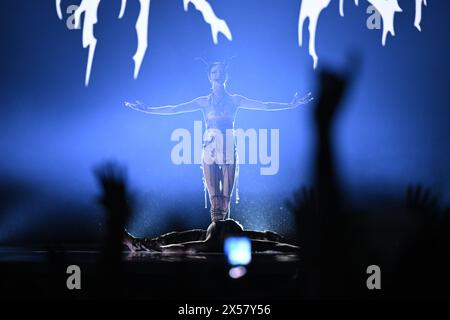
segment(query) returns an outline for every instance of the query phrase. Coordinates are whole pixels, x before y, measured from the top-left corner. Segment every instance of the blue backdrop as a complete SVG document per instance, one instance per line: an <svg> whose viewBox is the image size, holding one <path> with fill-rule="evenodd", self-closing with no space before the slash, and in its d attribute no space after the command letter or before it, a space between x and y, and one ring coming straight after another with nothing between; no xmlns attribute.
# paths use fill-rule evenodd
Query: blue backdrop
<svg viewBox="0 0 450 320"><path fill-rule="evenodd" d="M154 106L183 102L209 93L209 84L204 67L195 57L219 60L235 56L229 69L229 91L255 99L289 102L295 92L304 93L315 90L315 72L306 47L298 48L297 29L300 0L214 0L210 1L218 16L227 20L233 34L232 43L220 35L218 45L213 44L209 27L192 5L186 13L180 0L151 0L149 21L149 45L138 79L133 79L133 57L137 42L134 26L139 8L138 1L129 1L124 18L119 21L120 0L101 1L95 33L98 40L89 87L84 86L87 51L81 47L81 30L69 30L65 24L67 6L80 3L75 0L62 1L64 22L57 18L54 1L2 1L0 6L1 24L0 169L3 214L0 218L0 241L19 240L28 235L42 240L71 235L75 238L80 229L91 235L97 234L102 224L102 212L95 201L99 191L91 169L105 160L114 159L127 166L131 188L135 192L137 212L129 229L140 235L153 235L167 230L169 221L174 220L186 227L205 227L210 216L204 207L202 176L198 165L174 165L169 158L174 143L170 139L171 132L179 127L193 131L193 121L203 119L200 112L167 117L139 113L123 107L124 100L141 100ZM401 195L409 182L419 182L432 187L445 200L450 200L450 107L448 91L450 46L448 39L450 3L446 1L429 1L423 12L422 33L414 28L414 0L400 0L403 11L395 19L396 37L389 36L386 47L381 47L381 30L369 30L366 26L368 3L362 0L358 8L350 1L346 1L344 18L339 16L338 1L334 1L320 18L317 36L319 67L343 68L349 53L357 51L363 59L363 66L340 118L335 138L340 177L349 197L356 203L366 204L373 195ZM311 154L314 141L311 124L312 104L302 108L274 113L240 110L235 127L280 129L280 169L276 176L260 176L260 166L242 165L240 181L241 203L232 210L245 227L288 232L292 221L284 203L296 187L311 184ZM308 39L306 27L303 35Z"/></svg>

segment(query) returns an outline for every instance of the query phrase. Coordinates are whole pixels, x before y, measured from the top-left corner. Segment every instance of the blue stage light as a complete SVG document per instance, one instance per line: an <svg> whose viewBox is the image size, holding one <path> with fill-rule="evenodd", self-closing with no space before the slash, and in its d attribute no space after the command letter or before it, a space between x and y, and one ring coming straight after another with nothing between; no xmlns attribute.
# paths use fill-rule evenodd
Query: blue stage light
<svg viewBox="0 0 450 320"><path fill-rule="evenodd" d="M228 260L229 264L234 265L248 265L251 261L251 242L249 238L243 237L230 237L225 240L224 250Z"/></svg>

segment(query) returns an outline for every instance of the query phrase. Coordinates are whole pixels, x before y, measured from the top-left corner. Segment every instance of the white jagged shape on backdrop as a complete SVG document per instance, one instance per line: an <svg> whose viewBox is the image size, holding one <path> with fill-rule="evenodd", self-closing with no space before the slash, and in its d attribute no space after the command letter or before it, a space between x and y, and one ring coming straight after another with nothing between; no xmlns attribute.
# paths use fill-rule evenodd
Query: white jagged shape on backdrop
<svg viewBox="0 0 450 320"><path fill-rule="evenodd" d="M382 45L385 46L388 32L393 36L395 36L394 24L395 16L395 12L403 12L399 5L397 0L366 0L374 6L381 16L383 22L382 41Z"/></svg>
<svg viewBox="0 0 450 320"><path fill-rule="evenodd" d="M75 25L79 28L81 14L84 13L82 33L82 38L83 48L88 48L88 58L85 79L85 85L88 86L90 78L97 40L94 34L94 25L97 23L98 9L101 0L82 0L79 7L75 12ZM140 5L140 9L135 28L137 33L138 42L137 49L133 58L135 63L134 78L137 79L148 45L148 25L150 4L150 0L139 0ZM183 0L183 5L186 12L191 2L197 10L201 12L206 23L210 24L213 41L216 45L218 42L218 33L222 33L228 40L232 41L232 34L226 22L216 16L210 4L205 0ZM59 19L63 19L61 7L61 0L55 0L56 6L56 11ZM121 6L119 14L119 19L123 18L126 8L127 0L121 0Z"/></svg>
<svg viewBox="0 0 450 320"><path fill-rule="evenodd" d="M420 31L421 31L421 27L420 25L422 17L422 7L423 5L427 6L427 0L415 0L416 4L415 9L415 20L414 24L416 28Z"/></svg>
<svg viewBox="0 0 450 320"><path fill-rule="evenodd" d="M75 24L76 28L80 28L81 18L81 14L84 13L84 17L82 35L82 40L83 48L88 48L88 60L86 69L85 82L86 87L89 83L92 66L94 56L97 42L97 40L94 35L94 25L98 22L97 13L99 4L101 0L83 0L80 5L78 9L75 11L74 16Z"/></svg>
<svg viewBox="0 0 450 320"><path fill-rule="evenodd" d="M150 4L150 0L139 0L140 4L140 10L135 27L137 32L138 42L136 53L133 57L135 63L134 78L136 79L139 73L140 68L148 46L148 24ZM127 0L121 0L125 2Z"/></svg>
<svg viewBox="0 0 450 320"><path fill-rule="evenodd" d="M82 33L82 38L83 48L88 48L88 59L86 68L85 85L87 86L89 83L97 40L94 35L94 26L97 22L97 14L99 5L102 0L82 0L80 5L75 12L75 23L78 28L80 26L81 14L84 13ZM316 69L318 62L318 55L316 51L316 35L319 18L322 11L328 7L332 0L301 0L298 24L298 43L301 48L303 44L303 38L302 34L305 22L308 18L309 42L309 53L313 59L313 68ZM135 63L134 74L134 78L137 79L148 45L148 25L150 5L150 0L138 0L140 4L140 10L135 27L138 40L137 49L133 58ZM183 0L184 11L188 11L189 4L193 4L196 10L200 11L205 22L211 26L211 33L214 44L218 44L218 34L221 33L230 41L232 41L232 34L228 26L226 21L217 17L211 5L205 0ZM388 33L394 36L395 34L394 24L395 20L395 13L402 12L397 0L366 0L374 6L381 16L383 24L382 39L382 45L385 46ZM427 0L415 0L415 17L414 26L421 32L422 8L427 5ZM119 19L123 18L127 4L127 0L121 0L121 5L119 15ZM59 19L63 19L61 8L61 0L55 0L56 6L56 11ZM344 14L344 0L339 0L339 13L343 18ZM354 0L356 6L358 6L360 0Z"/></svg>
<svg viewBox="0 0 450 320"><path fill-rule="evenodd" d="M331 0L302 0L301 3L298 24L298 41L300 48L303 44L303 30L306 19L310 20L308 28L309 32L309 53L313 60L313 67L316 68L318 63L318 55L316 51L316 34L319 17L323 10L327 8L331 2ZM395 13L403 11L396 0L366 0L374 6L381 16L383 22L382 45L385 46L388 32L389 33L394 36L395 34L394 24L395 18ZM426 0L415 0L415 20L414 25L420 32L421 28L420 25L422 17L422 6L427 4ZM344 0L339 0L339 12L341 16L344 16ZM359 2L358 0L354 0L356 5L358 6Z"/></svg>
<svg viewBox="0 0 450 320"><path fill-rule="evenodd" d="M214 11L209 3L205 0L183 0L184 10L187 11L189 3L192 3L196 9L202 13L205 22L211 26L211 31L214 43L217 44L218 42L218 32L222 33L229 41L232 41L232 35L230 30L225 20L220 19L215 15Z"/></svg>

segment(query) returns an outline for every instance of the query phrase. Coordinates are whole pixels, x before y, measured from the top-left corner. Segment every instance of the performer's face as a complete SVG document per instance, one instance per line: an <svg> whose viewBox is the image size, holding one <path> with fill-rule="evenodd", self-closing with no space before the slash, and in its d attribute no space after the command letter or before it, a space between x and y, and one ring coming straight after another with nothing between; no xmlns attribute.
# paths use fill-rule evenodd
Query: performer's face
<svg viewBox="0 0 450 320"><path fill-rule="evenodd" d="M222 85L226 83L228 77L227 73L223 64L214 64L211 68L209 74L209 81L210 79L211 83L216 82Z"/></svg>

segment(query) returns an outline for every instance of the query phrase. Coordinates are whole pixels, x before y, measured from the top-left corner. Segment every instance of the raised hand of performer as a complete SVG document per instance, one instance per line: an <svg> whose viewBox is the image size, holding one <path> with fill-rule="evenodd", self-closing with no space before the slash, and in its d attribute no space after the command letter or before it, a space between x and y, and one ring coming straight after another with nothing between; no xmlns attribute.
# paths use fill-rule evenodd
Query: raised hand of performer
<svg viewBox="0 0 450 320"><path fill-rule="evenodd" d="M292 108L294 108L307 104L313 100L314 100L314 97L313 97L311 92L309 92L309 93L301 97L299 97L298 93L295 93L294 97L290 104Z"/></svg>
<svg viewBox="0 0 450 320"><path fill-rule="evenodd" d="M251 110L273 111L277 111L291 109L299 107L300 105L304 105L310 102L314 99L310 91L309 93L301 97L298 96L298 93L295 94L293 99L290 103L270 102L264 102L247 98L243 96L239 95L234 95L235 99L237 100L237 104L239 108Z"/></svg>
<svg viewBox="0 0 450 320"><path fill-rule="evenodd" d="M207 97L202 96L185 103L155 107L148 106L139 101L131 102L124 102L125 106L138 111L151 114L164 115L171 115L202 110L206 106L208 101Z"/></svg>

